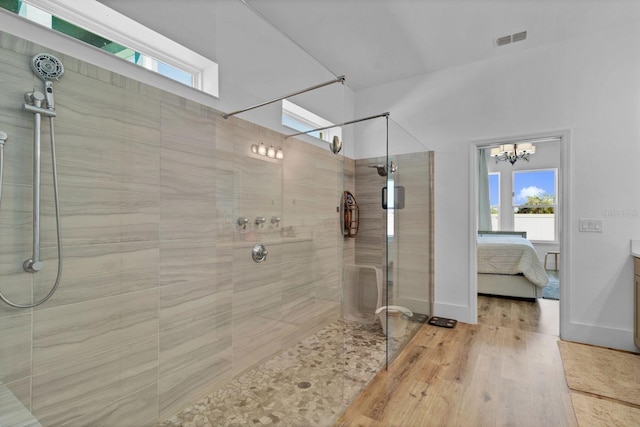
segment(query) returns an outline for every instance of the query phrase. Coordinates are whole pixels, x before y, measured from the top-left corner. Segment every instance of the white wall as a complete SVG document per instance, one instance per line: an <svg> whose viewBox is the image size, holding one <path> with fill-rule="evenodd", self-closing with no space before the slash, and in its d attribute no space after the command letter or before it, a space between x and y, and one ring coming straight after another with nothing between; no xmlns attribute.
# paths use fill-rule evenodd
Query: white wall
<svg viewBox="0 0 640 427"><path fill-rule="evenodd" d="M356 116L388 109L399 124L435 150L436 224L436 314L474 323L474 298L469 294L471 237L469 211L470 141L523 135L562 129L570 130L570 144L568 176L570 191L564 195L570 219L565 225L570 244L563 251L562 267L565 271L562 335L566 339L623 349L633 350L632 261L628 239L640 237L640 169L638 165L640 153L640 25L635 24L535 49L524 50L505 57L484 61L365 90L356 94ZM605 224L603 233L578 233L578 218L601 218ZM625 216L607 215L611 212L632 212Z"/></svg>

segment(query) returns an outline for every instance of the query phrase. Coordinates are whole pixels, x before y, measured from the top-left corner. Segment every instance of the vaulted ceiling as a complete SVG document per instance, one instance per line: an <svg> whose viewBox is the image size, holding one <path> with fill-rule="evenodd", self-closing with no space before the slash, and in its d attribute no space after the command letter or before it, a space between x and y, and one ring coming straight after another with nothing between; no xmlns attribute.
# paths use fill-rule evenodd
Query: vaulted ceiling
<svg viewBox="0 0 640 427"><path fill-rule="evenodd" d="M271 67L275 73L282 62L283 49L301 49L335 75L347 74L347 85L355 91L397 80L508 54L518 50L529 49L639 20L640 14L640 1L624 0L191 0L185 1L163 0L98 0L103 3L215 61L222 42L238 41L238 49L248 49L239 38L239 34L261 47L250 54L264 62L274 62L260 72L264 75ZM496 38L527 30L527 40L500 47L495 46ZM259 18L280 42L276 43L264 35L254 22ZM226 35L220 28L231 28Z"/></svg>

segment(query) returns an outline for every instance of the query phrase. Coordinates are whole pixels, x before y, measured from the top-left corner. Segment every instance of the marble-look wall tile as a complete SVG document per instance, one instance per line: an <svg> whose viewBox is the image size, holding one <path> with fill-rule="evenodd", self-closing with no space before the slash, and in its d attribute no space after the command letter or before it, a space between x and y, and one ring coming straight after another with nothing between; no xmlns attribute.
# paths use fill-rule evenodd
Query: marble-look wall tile
<svg viewBox="0 0 640 427"><path fill-rule="evenodd" d="M286 322L276 319L259 316L251 316L243 319L234 320L233 329L233 366L232 375L235 376L271 356L282 349L282 340L295 330L295 326Z"/></svg>
<svg viewBox="0 0 640 427"><path fill-rule="evenodd" d="M158 102L150 102L134 92L117 88L89 77L69 72L56 88L56 141L60 184L66 186L96 188L157 193L159 156L158 150L160 135L160 110ZM47 162L43 162L43 183L47 183L46 174Z"/></svg>
<svg viewBox="0 0 640 427"><path fill-rule="evenodd" d="M381 190L386 184L385 178L379 176L375 169L369 168L369 164L377 164L386 162L386 158L357 159L355 166L355 181L356 191L355 195L360 211L360 229L355 244L355 263L361 265L371 265L385 270L386 260L385 256L386 246L385 234L386 228L386 213L381 206Z"/></svg>
<svg viewBox="0 0 640 427"><path fill-rule="evenodd" d="M25 381L23 380L20 386L16 383L12 383L14 388L10 389L4 384L0 382L0 408L2 409L0 412L0 425L5 426L36 427L41 427L42 425L33 417L28 408L18 397L24 392L16 387L23 387ZM27 387L29 381L27 379Z"/></svg>
<svg viewBox="0 0 640 427"><path fill-rule="evenodd" d="M284 148L286 154L283 163L283 210L286 215L284 226L308 226L313 227L315 221L314 202L317 185L316 176L316 159L312 156L319 153L311 150L309 144L293 139L287 139Z"/></svg>
<svg viewBox="0 0 640 427"><path fill-rule="evenodd" d="M214 239L217 234L216 209L216 203L214 194L196 196L187 193L173 194L167 194L163 193L161 203L161 215L162 219L160 227L160 240L189 239L187 238L206 239Z"/></svg>
<svg viewBox="0 0 640 427"><path fill-rule="evenodd" d="M279 268L281 272L280 278L284 281L283 291L286 293L302 287L306 288L316 280L316 273L314 267L314 257L315 249L313 240L305 240L288 242L286 239L278 247L281 251L281 265Z"/></svg>
<svg viewBox="0 0 640 427"><path fill-rule="evenodd" d="M124 425L140 427L152 427L157 425L158 415L158 388L156 384L139 389L112 402L107 403L101 407L95 408L92 412L83 414L74 419L73 425L99 427L108 427Z"/></svg>
<svg viewBox="0 0 640 427"><path fill-rule="evenodd" d="M160 339L159 372L160 412L161 418L168 417L182 408L230 379L232 362L231 347L232 331L231 326L232 290L230 281L215 282L210 279L182 284L165 286L160 289Z"/></svg>
<svg viewBox="0 0 640 427"><path fill-rule="evenodd" d="M31 378L30 376L11 382L5 383L4 385L20 402L27 410L30 410L31 404ZM1 404L0 407L4 408Z"/></svg>
<svg viewBox="0 0 640 427"><path fill-rule="evenodd" d="M154 193L106 190L97 188L75 188L60 186L60 208L63 245L67 247L78 245L95 245L115 243L158 240L159 204L158 192ZM55 211L52 198L43 193L41 211L41 243L43 247L51 247L57 245L57 235L55 223Z"/></svg>
<svg viewBox="0 0 640 427"><path fill-rule="evenodd" d="M193 281L210 279L215 269L216 261L211 255L215 253L216 249L216 242L214 239L206 238L192 238L165 240L160 241L160 286L182 283L187 283Z"/></svg>
<svg viewBox="0 0 640 427"><path fill-rule="evenodd" d="M80 129L72 129L65 122L72 120L59 111L56 123L56 147L58 178L61 186L70 187L83 187L91 189L120 190L138 192L158 193L159 164L160 160L158 148L160 135L157 129L143 128L155 137L151 141L138 140L113 130L98 130L93 127L102 120L98 117L84 121L85 126ZM43 148L42 174L43 187L50 187L52 180L50 172L49 148ZM43 136L43 147L47 145L48 137ZM116 129L123 128L120 123Z"/></svg>
<svg viewBox="0 0 640 427"><path fill-rule="evenodd" d="M430 258L425 259L424 254L430 254L432 245L431 215L432 197L429 192L430 170L431 166L428 152L396 156L398 164L402 164L402 170L398 169L397 184L405 187L405 208L396 212L396 217L399 225L396 229L399 244L397 250L397 267L395 272L397 287L395 294L400 302L408 300L413 301L411 309L419 313L430 314L432 302L432 282L433 273L430 266Z"/></svg>
<svg viewBox="0 0 640 427"><path fill-rule="evenodd" d="M160 254L157 241L142 242L101 245L73 246L63 248L63 278L56 292L46 304L36 307L37 312L62 305L78 303L157 287L159 282ZM55 280L57 272L57 248L46 248L41 253L45 268L34 276L35 296L41 298L48 293Z"/></svg>
<svg viewBox="0 0 640 427"><path fill-rule="evenodd" d="M234 187L236 204L236 211L238 215L248 217L251 221L250 226L254 226L253 221L257 216L268 218L272 216L281 216L282 208L282 176L280 164L273 160L261 156L237 155L235 161Z"/></svg>
<svg viewBox="0 0 640 427"><path fill-rule="evenodd" d="M233 156L235 148L235 137L234 137L236 125L234 124L240 120L234 116L227 119L223 118L221 114L216 114L214 118L215 128L216 150L227 155L231 155ZM218 166L223 167L223 164ZM215 155L218 157L219 153Z"/></svg>
<svg viewBox="0 0 640 427"><path fill-rule="evenodd" d="M13 302L21 304L32 303L32 293L33 275L25 272L23 268L23 262L32 256L32 228L31 221L32 215L31 204L31 188L26 186L4 184L2 191L2 204L0 214L0 270L0 292ZM23 311L12 307L0 302L0 318L19 314Z"/></svg>
<svg viewBox="0 0 640 427"><path fill-rule="evenodd" d="M184 104L179 107L164 103L162 104L161 121L161 128L164 148L171 148L175 150L199 155L203 159L213 158L216 150L216 136L217 132L216 119L216 114L214 110L192 102L185 100Z"/></svg>
<svg viewBox="0 0 640 427"><path fill-rule="evenodd" d="M31 343L30 337L31 333L32 314L29 312L23 313L3 318L0 322L0 342L2 342L0 349L0 382L7 383L31 376L31 366L30 359L24 356L30 353Z"/></svg>
<svg viewBox="0 0 640 427"><path fill-rule="evenodd" d="M346 190L356 194L355 165L355 160L347 158L343 158L343 182L342 191ZM343 244L344 264L355 264L355 239L351 238L343 238ZM342 219L338 217L338 221L342 224ZM343 197L341 193L339 197Z"/></svg>
<svg viewBox="0 0 640 427"><path fill-rule="evenodd" d="M134 391L157 383L158 349L158 302L157 289L128 294L34 312L33 374L32 409L37 418L47 425L71 423Z"/></svg>

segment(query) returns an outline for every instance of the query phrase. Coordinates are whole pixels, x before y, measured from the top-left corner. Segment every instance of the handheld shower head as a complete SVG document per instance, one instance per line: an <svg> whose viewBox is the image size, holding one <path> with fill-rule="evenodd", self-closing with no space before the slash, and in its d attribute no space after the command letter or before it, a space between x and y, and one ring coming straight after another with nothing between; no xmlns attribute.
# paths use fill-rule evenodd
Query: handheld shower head
<svg viewBox="0 0 640 427"><path fill-rule="evenodd" d="M64 67L60 60L54 56L46 53L41 53L34 56L31 61L31 67L35 74L44 81L59 80L64 72Z"/></svg>
<svg viewBox="0 0 640 427"><path fill-rule="evenodd" d="M31 61L31 67L34 73L44 81L45 85L45 94L47 106L48 109L53 110L54 106L53 88L52 79L59 80L64 72L64 67L61 61L54 56L46 53L41 53L34 56Z"/></svg>

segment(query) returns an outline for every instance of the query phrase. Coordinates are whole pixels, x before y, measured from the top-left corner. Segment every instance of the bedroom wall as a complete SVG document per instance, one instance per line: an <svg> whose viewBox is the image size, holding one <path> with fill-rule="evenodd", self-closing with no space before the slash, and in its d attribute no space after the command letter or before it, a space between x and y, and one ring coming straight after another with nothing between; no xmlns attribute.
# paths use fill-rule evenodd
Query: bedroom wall
<svg viewBox="0 0 640 427"><path fill-rule="evenodd" d="M468 255L474 243L470 240L469 173L472 141L559 130L570 130L569 171L570 192L564 196L570 219L565 228L571 245L563 250L562 266L564 273L561 334L566 339L633 351L632 259L630 255L630 238L640 238L640 169L636 166L640 155L640 55L640 17L633 24L534 49L519 48L510 55L400 81L358 92L356 102L356 116L383 110L393 111L394 119L419 139L435 150L436 222L436 314L469 322L477 321L472 315L475 297L469 293L471 265ZM603 219L603 233L578 233L578 218Z"/></svg>

